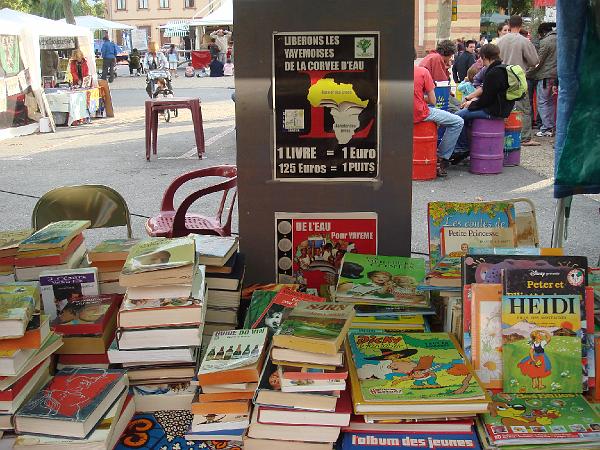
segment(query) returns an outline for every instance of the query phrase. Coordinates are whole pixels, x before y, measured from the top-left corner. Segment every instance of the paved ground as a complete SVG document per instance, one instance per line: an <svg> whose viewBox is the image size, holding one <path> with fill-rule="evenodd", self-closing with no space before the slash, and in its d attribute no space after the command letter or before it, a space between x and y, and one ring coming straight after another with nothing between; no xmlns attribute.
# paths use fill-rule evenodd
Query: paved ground
<svg viewBox="0 0 600 450"><path fill-rule="evenodd" d="M56 134L34 135L5 141L0 144L0 229L28 226L36 197L55 187L69 184L92 183L106 184L115 188L124 196L133 214L134 236L144 236L144 218L157 213L164 190L175 177L189 170L220 164L234 164L236 151L234 105L230 98L235 81L231 78L175 79L173 83L176 94L180 96L201 96L207 151L205 159L199 161L195 154L190 116L186 110L170 123L160 122L159 139L159 159L145 162L143 104L146 97L144 78L118 77L111 86L116 117L111 119L99 119L88 125L70 128L60 128ZM413 183L413 226L412 247L415 252L426 252L426 203L433 200L473 201L520 197L528 197L534 201L543 245L549 246L554 210L552 195L552 171L553 159L551 141L546 139L543 146L524 149L521 167L507 168L502 175L480 176L470 174L465 166L451 168L448 179ZM566 250L573 254L580 254L597 259L600 252L599 200L597 196L577 196L574 201ZM115 233L94 230L88 238L93 242ZM215 205L214 199L197 204L198 211ZM237 230L237 214L234 214L234 229Z"/></svg>

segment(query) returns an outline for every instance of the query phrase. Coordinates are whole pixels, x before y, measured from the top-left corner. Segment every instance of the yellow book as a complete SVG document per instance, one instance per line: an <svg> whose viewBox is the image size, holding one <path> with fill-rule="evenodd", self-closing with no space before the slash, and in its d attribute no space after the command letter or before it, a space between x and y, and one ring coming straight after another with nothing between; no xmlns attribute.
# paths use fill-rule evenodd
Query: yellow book
<svg viewBox="0 0 600 450"><path fill-rule="evenodd" d="M51 223L24 240L19 245L19 252L26 252L44 249L55 249L59 250L67 247L71 240L85 229L89 228L91 222L88 220L65 220Z"/></svg>
<svg viewBox="0 0 600 450"><path fill-rule="evenodd" d="M353 321L355 323L378 324L391 324L414 325L424 325L424 320L423 315L401 315L395 316L392 315L388 316L356 316Z"/></svg>

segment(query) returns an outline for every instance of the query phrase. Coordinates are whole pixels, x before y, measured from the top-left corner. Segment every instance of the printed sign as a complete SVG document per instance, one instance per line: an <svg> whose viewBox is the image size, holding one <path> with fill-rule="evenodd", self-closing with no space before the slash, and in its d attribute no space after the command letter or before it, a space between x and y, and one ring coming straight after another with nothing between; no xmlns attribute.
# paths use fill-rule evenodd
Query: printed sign
<svg viewBox="0 0 600 450"><path fill-rule="evenodd" d="M370 212L346 213L314 213L308 214L275 212L276 236L276 262L278 283L300 284L306 286L310 293L319 294L322 286L335 286L344 254L350 252L365 254L377 254L377 214Z"/></svg>
<svg viewBox="0 0 600 450"><path fill-rule="evenodd" d="M54 50L71 49L76 47L75 42L75 37L40 36L39 41L41 51L42 50Z"/></svg>
<svg viewBox="0 0 600 450"><path fill-rule="evenodd" d="M378 177L379 151L379 34L375 32L306 32L302 33L274 33L273 41L274 125L274 178L278 180L295 181L328 180L372 180Z"/></svg>

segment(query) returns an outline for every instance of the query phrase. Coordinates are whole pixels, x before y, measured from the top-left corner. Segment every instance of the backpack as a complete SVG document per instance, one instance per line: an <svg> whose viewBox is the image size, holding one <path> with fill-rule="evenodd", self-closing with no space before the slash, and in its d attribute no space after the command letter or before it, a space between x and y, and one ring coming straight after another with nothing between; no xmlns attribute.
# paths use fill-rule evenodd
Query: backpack
<svg viewBox="0 0 600 450"><path fill-rule="evenodd" d="M506 92L506 99L509 101L522 99L525 95L527 93L528 87L525 73L521 66L517 65L505 65L506 70L508 79L508 88Z"/></svg>

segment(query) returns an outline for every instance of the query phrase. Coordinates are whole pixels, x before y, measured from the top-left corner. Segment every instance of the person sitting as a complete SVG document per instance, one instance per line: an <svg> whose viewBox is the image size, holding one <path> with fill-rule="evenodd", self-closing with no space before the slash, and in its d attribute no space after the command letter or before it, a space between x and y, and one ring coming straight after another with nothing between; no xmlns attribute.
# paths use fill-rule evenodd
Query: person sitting
<svg viewBox="0 0 600 450"><path fill-rule="evenodd" d="M157 98L159 95L167 97L168 96L173 96L173 92L172 91L169 87L167 81L163 78L158 78L156 81L156 86L153 94L153 98Z"/></svg>
<svg viewBox="0 0 600 450"><path fill-rule="evenodd" d="M73 81L73 85L81 86L85 77L89 75L89 68L86 60L81 50L78 48L73 50L70 62L70 73L72 77Z"/></svg>
<svg viewBox="0 0 600 450"><path fill-rule="evenodd" d="M194 77L195 75L195 70L191 62L189 62L185 70L185 77Z"/></svg>
<svg viewBox="0 0 600 450"><path fill-rule="evenodd" d="M443 40L438 43L436 50L431 52L420 61L419 66L428 70L433 80L436 81L449 82L449 72L448 70L451 66L451 60L455 53L456 49L454 42L447 40Z"/></svg>
<svg viewBox="0 0 600 450"><path fill-rule="evenodd" d="M478 71L476 67L472 66L467 70L467 75L463 81L457 85L457 90L462 94L463 98L469 95L475 91L475 88L473 84L474 78Z"/></svg>
<svg viewBox="0 0 600 450"><path fill-rule="evenodd" d="M135 76L140 76L140 66L141 68L140 59L140 54L137 48L134 48L130 54L129 57L129 66L130 76L134 76L134 70L135 72Z"/></svg>
<svg viewBox="0 0 600 450"><path fill-rule="evenodd" d="M486 68L485 76L483 82L481 94L478 98L469 98L473 93L466 97L468 99L461 105L462 109L456 113L460 117L464 120L465 124L469 124L475 119L507 118L513 110L515 100L506 100L506 92L509 86L507 71L500 58L500 49L495 44L486 44L481 47L480 53L483 63ZM466 131L466 127L464 127L456 145L455 152L463 152L468 150L468 143Z"/></svg>
<svg viewBox="0 0 600 450"><path fill-rule="evenodd" d="M413 119L415 124L421 122L426 121L433 122L440 126L445 127L446 129L437 151L438 160L437 165L437 176L442 177L448 176L446 170L449 165L449 161L455 148L456 142L463 128L463 119L458 116L447 111L435 108L436 101L435 86L432 78L428 70L422 67L414 66L414 102Z"/></svg>
<svg viewBox="0 0 600 450"><path fill-rule="evenodd" d="M224 76L233 76L234 74L234 66L230 59L227 59L227 61L223 68L224 72Z"/></svg>
<svg viewBox="0 0 600 450"><path fill-rule="evenodd" d="M216 58L213 58L213 59L209 66L210 70L210 77L223 77L224 75L224 64Z"/></svg>

